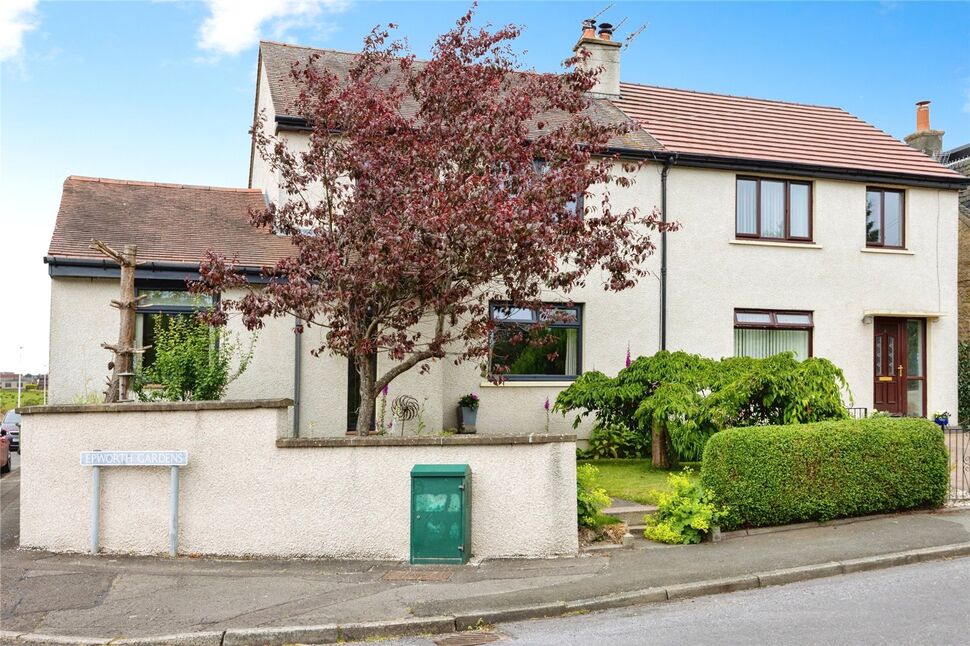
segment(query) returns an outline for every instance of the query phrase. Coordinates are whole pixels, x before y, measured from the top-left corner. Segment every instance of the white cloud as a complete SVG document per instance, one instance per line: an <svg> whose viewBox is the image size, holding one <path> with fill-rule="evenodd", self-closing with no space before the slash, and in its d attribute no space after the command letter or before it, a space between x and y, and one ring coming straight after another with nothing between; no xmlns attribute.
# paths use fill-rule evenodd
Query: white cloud
<svg viewBox="0 0 970 646"><path fill-rule="evenodd" d="M236 54L256 44L266 28L276 39L284 39L286 30L292 27L304 25L325 13L333 13L345 9L348 4L348 0L205 0L211 12L201 26L199 46L204 49L226 54Z"/></svg>
<svg viewBox="0 0 970 646"><path fill-rule="evenodd" d="M16 56L21 51L24 33L37 27L35 19L35 11L38 0L3 0L0 4L0 61L6 61Z"/></svg>

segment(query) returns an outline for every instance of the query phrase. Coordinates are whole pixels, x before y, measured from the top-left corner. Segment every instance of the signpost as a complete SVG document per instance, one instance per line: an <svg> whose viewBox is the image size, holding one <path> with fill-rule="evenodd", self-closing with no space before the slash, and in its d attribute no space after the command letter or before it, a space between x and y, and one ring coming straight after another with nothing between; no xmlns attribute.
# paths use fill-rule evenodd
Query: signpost
<svg viewBox="0 0 970 646"><path fill-rule="evenodd" d="M92 467L92 504L91 551L96 554L99 550L100 475L101 467L114 466L133 466L137 467L154 466L169 466L171 470L171 479L169 537L170 555L174 557L177 553L179 469L188 463L188 451L106 451L96 450L80 452L80 465Z"/></svg>

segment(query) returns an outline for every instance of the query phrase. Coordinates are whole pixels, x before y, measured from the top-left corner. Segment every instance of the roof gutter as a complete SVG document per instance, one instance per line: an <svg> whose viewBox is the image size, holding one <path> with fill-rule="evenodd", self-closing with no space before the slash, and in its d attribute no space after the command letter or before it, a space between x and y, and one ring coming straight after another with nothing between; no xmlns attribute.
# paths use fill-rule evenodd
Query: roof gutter
<svg viewBox="0 0 970 646"><path fill-rule="evenodd" d="M902 185L943 189L960 190L970 185L970 178L958 177L943 177L833 167L787 162L781 162L668 151L648 151L616 147L609 147L606 152L634 159L649 159L660 161L671 158L676 158L679 165L688 167L709 168L749 172L761 172L783 174L794 174L812 177L860 182L897 184Z"/></svg>
<svg viewBox="0 0 970 646"><path fill-rule="evenodd" d="M48 255L44 257L44 263L49 266L48 273L52 277L116 278L120 276L120 269L114 261L106 259L74 258ZM199 263L183 263L160 261L139 261L136 271L136 278L141 279L172 280L197 280L199 276ZM262 274L262 267L244 266L237 270L253 283L264 283L269 281Z"/></svg>

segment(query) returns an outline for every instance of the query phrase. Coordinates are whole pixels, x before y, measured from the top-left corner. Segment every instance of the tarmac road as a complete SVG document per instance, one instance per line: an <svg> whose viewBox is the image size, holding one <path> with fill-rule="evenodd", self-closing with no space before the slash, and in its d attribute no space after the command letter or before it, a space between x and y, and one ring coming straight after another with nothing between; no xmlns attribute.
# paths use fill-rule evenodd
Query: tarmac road
<svg viewBox="0 0 970 646"><path fill-rule="evenodd" d="M664 604L657 604L560 618L499 625L494 629L505 636L498 644L514 643L535 646L590 645L607 644L611 646L660 644L723 645L886 645L950 646L970 643L970 557L907 566ZM436 643L431 639L410 639L385 643L400 646L426 646Z"/></svg>

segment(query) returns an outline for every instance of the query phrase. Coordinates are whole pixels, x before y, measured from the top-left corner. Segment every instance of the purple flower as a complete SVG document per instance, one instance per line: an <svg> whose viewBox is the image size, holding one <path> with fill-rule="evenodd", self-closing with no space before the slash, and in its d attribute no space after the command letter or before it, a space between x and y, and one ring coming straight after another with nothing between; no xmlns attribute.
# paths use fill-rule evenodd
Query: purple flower
<svg viewBox="0 0 970 646"><path fill-rule="evenodd" d="M632 362L630 350L628 345L625 362L625 367L629 368Z"/></svg>
<svg viewBox="0 0 970 646"><path fill-rule="evenodd" d="M387 396L389 392L389 384L386 384L383 388L381 392L383 397L387 397Z"/></svg>
<svg viewBox="0 0 970 646"><path fill-rule="evenodd" d="M548 397L545 400L544 405L544 409L547 411L551 410L550 409L550 401Z"/></svg>

